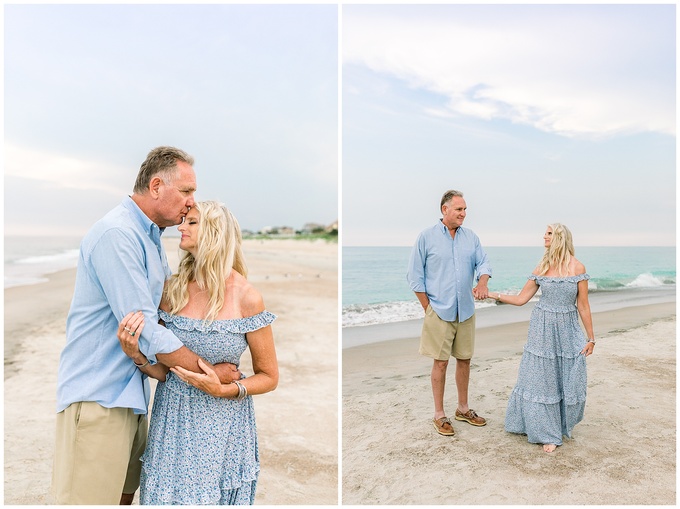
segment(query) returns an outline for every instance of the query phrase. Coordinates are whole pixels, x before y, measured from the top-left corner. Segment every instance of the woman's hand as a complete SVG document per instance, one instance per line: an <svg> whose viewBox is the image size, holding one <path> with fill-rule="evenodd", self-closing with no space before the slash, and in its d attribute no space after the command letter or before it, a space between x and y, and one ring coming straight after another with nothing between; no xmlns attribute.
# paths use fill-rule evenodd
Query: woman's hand
<svg viewBox="0 0 680 509"><path fill-rule="evenodd" d="M224 397L222 390L222 384L217 374L214 369L199 358L198 364L203 373L199 373L193 372L179 366L172 367L170 370L177 375L180 379L206 393L216 397Z"/></svg>
<svg viewBox="0 0 680 509"><path fill-rule="evenodd" d="M592 354L594 350L594 347L595 343L590 341L588 342L587 342L585 346L580 353L585 355L586 357Z"/></svg>
<svg viewBox="0 0 680 509"><path fill-rule="evenodd" d="M120 323L117 334L122 350L128 357L132 358L135 363L140 364L146 363L146 359L140 351L138 344L138 338L142 333L144 326L144 314L140 311L128 313Z"/></svg>

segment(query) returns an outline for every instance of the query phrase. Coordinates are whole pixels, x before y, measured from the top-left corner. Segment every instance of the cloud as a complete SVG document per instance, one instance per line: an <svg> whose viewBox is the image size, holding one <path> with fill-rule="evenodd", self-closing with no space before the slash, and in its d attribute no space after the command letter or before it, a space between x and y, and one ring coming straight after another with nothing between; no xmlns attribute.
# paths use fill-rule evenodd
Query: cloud
<svg viewBox="0 0 680 509"><path fill-rule="evenodd" d="M55 189L68 189L98 191L117 196L127 194L131 191L135 176L135 170L103 161L80 158L76 156L49 152L34 148L28 149L6 142L4 146L5 177L18 177L25 180L38 182L46 184Z"/></svg>
<svg viewBox="0 0 680 509"><path fill-rule="evenodd" d="M668 25L657 26L659 17L639 15L649 13L617 6L561 6L513 6L466 9L471 6L426 6L396 9L375 7L364 11L360 6L347 6L344 10L343 59L345 64L357 64L401 79L411 88L442 95L442 107L425 110L438 116L469 117L487 120L500 119L568 137L605 137L624 133L653 132L675 135L675 90L673 62L674 30L665 30ZM660 65L651 64L657 58Z"/></svg>
<svg viewBox="0 0 680 509"><path fill-rule="evenodd" d="M17 177L27 181L39 182L54 189L70 189L82 191L91 191L110 195L120 196L131 193L137 170L103 161L85 158L70 154L60 154L33 148L29 149L5 142L4 149L4 155L5 177Z"/></svg>

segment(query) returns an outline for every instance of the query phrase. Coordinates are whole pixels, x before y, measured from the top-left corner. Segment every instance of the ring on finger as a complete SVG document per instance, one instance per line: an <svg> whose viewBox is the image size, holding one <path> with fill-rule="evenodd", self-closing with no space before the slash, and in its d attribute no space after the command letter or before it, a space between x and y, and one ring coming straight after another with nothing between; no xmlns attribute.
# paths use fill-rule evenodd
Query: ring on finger
<svg viewBox="0 0 680 509"><path fill-rule="evenodd" d="M124 330L129 333L133 332L130 330L132 329L127 328L129 327L124 327Z"/></svg>

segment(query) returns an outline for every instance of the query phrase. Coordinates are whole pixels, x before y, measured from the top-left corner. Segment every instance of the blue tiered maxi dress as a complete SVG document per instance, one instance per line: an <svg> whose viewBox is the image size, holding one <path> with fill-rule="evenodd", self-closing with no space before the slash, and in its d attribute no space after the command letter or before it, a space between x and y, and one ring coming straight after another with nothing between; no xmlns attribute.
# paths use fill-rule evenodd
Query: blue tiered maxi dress
<svg viewBox="0 0 680 509"><path fill-rule="evenodd" d="M517 383L510 396L505 419L505 430L512 433L526 434L530 443L562 445L562 436L571 437L571 432L575 425L582 420L584 413L587 383L585 355L580 353L588 340L580 326L576 302L578 281L590 279L587 273L575 276L561 277L531 276L541 288L541 296L531 315L527 340L521 360Z"/></svg>
<svg viewBox="0 0 680 509"><path fill-rule="evenodd" d="M153 406L147 446L142 458L140 502L145 505L253 505L259 469L259 461L254 409L251 395L240 401L211 396L184 382L169 372L165 383L158 383ZM246 334L269 325L277 317L266 310L252 317L232 320L217 320L207 324L202 320L169 314L161 310L159 315L169 329L190 349L213 364L227 362L238 365L242 354L247 347Z"/></svg>

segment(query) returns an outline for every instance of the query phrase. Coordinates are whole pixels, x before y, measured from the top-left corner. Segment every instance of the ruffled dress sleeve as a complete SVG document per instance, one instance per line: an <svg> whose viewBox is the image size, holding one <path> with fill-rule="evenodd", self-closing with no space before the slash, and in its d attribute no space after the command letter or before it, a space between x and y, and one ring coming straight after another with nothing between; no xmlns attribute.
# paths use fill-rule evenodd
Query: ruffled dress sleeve
<svg viewBox="0 0 680 509"><path fill-rule="evenodd" d="M211 332L244 334L258 330L267 326L274 322L277 316L265 310L253 316L238 319L218 320L210 322L200 319L192 318L171 314L159 309L159 317L166 323L171 323L179 329L188 331L197 330L203 332Z"/></svg>

